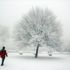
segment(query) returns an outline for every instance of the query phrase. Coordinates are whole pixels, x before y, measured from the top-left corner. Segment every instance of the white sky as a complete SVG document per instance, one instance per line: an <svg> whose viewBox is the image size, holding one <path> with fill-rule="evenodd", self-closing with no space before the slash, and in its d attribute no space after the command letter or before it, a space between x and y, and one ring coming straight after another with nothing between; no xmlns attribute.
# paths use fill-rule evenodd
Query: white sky
<svg viewBox="0 0 70 70"><path fill-rule="evenodd" d="M23 15L29 11L33 6L33 8L36 7L47 8L48 7L52 12L53 10L53 13L57 16L59 21L62 23L63 27L63 33L66 40L67 38L67 41L70 37L70 0L0 0L0 24L7 25L5 26L10 26L12 28L14 24L19 22L22 16Z"/></svg>

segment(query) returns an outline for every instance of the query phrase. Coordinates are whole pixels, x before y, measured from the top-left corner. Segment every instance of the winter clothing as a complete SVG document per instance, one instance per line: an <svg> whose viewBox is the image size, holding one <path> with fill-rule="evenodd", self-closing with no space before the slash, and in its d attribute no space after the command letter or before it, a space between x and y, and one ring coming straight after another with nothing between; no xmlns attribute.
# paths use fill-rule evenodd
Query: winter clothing
<svg viewBox="0 0 70 70"><path fill-rule="evenodd" d="M1 50L0 52L0 56L1 58L5 58L6 55L7 57L7 53L6 50Z"/></svg>

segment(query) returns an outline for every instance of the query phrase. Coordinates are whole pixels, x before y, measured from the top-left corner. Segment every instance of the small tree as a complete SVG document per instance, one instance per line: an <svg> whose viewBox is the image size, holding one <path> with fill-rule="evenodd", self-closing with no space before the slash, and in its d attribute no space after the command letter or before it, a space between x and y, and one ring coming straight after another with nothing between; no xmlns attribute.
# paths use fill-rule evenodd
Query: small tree
<svg viewBox="0 0 70 70"><path fill-rule="evenodd" d="M55 16L51 11L47 9L43 10L38 8L35 9L32 9L27 15L23 16L23 17L20 23L16 25L16 30L15 35L16 33L15 38L16 36L16 41L18 41L22 43L23 46L24 44L23 48L24 47L27 45L34 44L34 45L36 48L36 52L35 56L37 59L39 47L43 44L47 44L45 45L51 48L55 48L60 47L60 43L61 43L60 39L61 33L60 25L57 21Z"/></svg>

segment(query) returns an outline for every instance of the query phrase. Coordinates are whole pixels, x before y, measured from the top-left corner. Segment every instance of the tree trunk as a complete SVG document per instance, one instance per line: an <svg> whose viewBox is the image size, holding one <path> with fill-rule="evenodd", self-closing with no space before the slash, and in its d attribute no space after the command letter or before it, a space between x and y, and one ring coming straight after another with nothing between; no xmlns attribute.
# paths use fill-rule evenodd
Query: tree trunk
<svg viewBox="0 0 70 70"><path fill-rule="evenodd" d="M36 50L35 58L39 57L38 56L39 45L38 43Z"/></svg>
<svg viewBox="0 0 70 70"><path fill-rule="evenodd" d="M48 55L51 56L52 56L52 52L48 52Z"/></svg>

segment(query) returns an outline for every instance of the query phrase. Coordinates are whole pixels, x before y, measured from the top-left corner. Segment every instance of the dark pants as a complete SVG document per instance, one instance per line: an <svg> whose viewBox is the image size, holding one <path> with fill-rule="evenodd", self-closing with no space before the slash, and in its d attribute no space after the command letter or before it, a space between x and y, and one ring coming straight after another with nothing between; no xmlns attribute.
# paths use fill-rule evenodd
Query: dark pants
<svg viewBox="0 0 70 70"><path fill-rule="evenodd" d="M4 62L5 58L2 58L1 66L5 65L4 64Z"/></svg>

